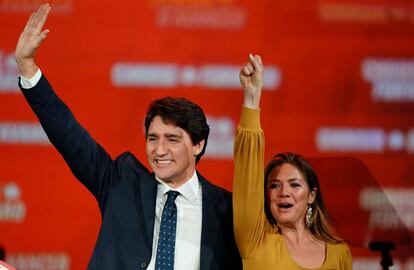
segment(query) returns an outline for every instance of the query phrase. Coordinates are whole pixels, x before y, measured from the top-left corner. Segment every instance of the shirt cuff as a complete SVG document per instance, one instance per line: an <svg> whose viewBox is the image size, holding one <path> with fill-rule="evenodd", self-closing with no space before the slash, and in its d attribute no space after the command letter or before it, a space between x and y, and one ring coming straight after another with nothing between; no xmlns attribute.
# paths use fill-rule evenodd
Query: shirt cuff
<svg viewBox="0 0 414 270"><path fill-rule="evenodd" d="M42 75L42 73L40 69L38 68L37 72L35 74L32 78L29 79L22 76L20 76L20 81L22 88L27 89L33 88L39 81Z"/></svg>
<svg viewBox="0 0 414 270"><path fill-rule="evenodd" d="M261 131L260 118L260 109L253 109L245 107L242 107L242 109L239 126L241 128L251 130Z"/></svg>

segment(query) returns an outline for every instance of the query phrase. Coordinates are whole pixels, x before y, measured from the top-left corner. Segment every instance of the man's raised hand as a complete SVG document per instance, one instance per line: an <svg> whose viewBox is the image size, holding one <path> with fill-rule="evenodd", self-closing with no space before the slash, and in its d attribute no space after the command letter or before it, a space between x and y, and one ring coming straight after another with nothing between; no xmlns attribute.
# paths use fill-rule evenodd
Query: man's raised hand
<svg viewBox="0 0 414 270"><path fill-rule="evenodd" d="M20 36L16 46L15 53L15 58L22 77L29 78L33 77L36 72L38 68L35 63L35 59L34 59L36 51L46 37L50 30L43 30L43 27L46 21L48 15L51 8L49 4L45 4L40 6L36 12L32 13L23 31Z"/></svg>

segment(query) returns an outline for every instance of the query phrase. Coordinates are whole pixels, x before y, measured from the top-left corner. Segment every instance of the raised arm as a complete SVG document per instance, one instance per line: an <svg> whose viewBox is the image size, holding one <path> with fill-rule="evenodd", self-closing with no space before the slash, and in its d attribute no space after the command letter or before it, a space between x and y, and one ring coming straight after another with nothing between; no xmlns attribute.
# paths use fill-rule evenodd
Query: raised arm
<svg viewBox="0 0 414 270"><path fill-rule="evenodd" d="M32 14L18 40L15 51L15 58L21 75L26 78L32 78L35 74L37 72L38 68L35 62L35 54L37 50L45 39L49 31L48 29L44 30L43 29L45 23L51 8L49 4L44 4L39 7L37 11Z"/></svg>
<svg viewBox="0 0 414 270"><path fill-rule="evenodd" d="M38 81L28 89L23 88L22 84L19 85L25 98L38 118L49 139L63 157L76 177L91 191L98 201L102 208L105 201L106 191L112 186L116 184L119 178L116 173L116 164L106 152L88 133L77 121L70 110L60 98L55 93L46 78L42 75ZM15 52L16 61L22 76L29 80L38 72L38 68L35 62L35 54L42 42L47 37L48 30L42 30L50 10L50 6L45 4L32 14L25 27L18 41Z"/></svg>
<svg viewBox="0 0 414 270"><path fill-rule="evenodd" d="M267 222L264 211L264 136L260 126L260 115L259 106L263 82L263 65L260 56L254 56L250 54L248 62L240 71L240 81L244 93L243 106L239 125L237 130L234 148L235 172L233 186L233 200L234 216L235 236L240 253L243 258L248 258L263 238Z"/></svg>

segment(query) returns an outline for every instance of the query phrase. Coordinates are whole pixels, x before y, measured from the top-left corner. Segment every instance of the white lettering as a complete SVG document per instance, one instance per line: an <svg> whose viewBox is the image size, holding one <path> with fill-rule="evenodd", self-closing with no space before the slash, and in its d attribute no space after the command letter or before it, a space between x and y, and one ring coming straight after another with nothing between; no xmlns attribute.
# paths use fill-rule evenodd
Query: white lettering
<svg viewBox="0 0 414 270"><path fill-rule="evenodd" d="M222 117L214 118L216 117L208 117L208 122L210 126L210 133L208 143L205 154L206 157L217 158L231 159L233 155L234 132L235 128L235 124L230 118Z"/></svg>
<svg viewBox="0 0 414 270"><path fill-rule="evenodd" d="M317 130L316 137L316 144L319 150L323 152L331 151L350 152L380 152L384 151L386 139L384 131L379 128L344 128L322 127Z"/></svg>
<svg viewBox="0 0 414 270"><path fill-rule="evenodd" d="M405 189L401 188L395 189L388 188L383 190L375 188L364 188L360 194L360 206L361 208L370 212L369 224L371 228L379 228L384 229L393 228L398 229L404 226L410 230L414 230L414 189Z"/></svg>
<svg viewBox="0 0 414 270"><path fill-rule="evenodd" d="M414 102L414 60L408 59L383 59L367 58L362 61L361 67L361 71L363 79L372 84L372 89L371 96L373 101L390 102Z"/></svg>
<svg viewBox="0 0 414 270"><path fill-rule="evenodd" d="M19 253L11 254L7 256L9 264L14 266L16 269L23 270L66 270L70 269L70 256L65 253L55 253L41 253L37 254Z"/></svg>
<svg viewBox="0 0 414 270"><path fill-rule="evenodd" d="M212 89L223 88L241 90L240 83L238 77L240 66L232 65L206 64L199 67L190 65L180 66L177 64L159 64L137 63L128 63L118 62L113 65L111 72L111 79L114 86L119 87L153 87L174 88L180 86L188 87L193 86L198 86ZM281 71L277 66L268 65L264 73L264 90L274 90L278 88L281 82Z"/></svg>
<svg viewBox="0 0 414 270"><path fill-rule="evenodd" d="M24 203L22 202L0 202L0 222L3 221L14 222L18 223L22 222L25 218L26 214L26 207Z"/></svg>
<svg viewBox="0 0 414 270"><path fill-rule="evenodd" d="M240 7L228 6L172 6L166 5L158 8L157 25L162 28L177 28L200 29L229 29L234 30L243 28L247 23L247 13L245 9Z"/></svg>
<svg viewBox="0 0 414 270"><path fill-rule="evenodd" d="M0 143L7 144L28 144L49 145L50 143L40 124L35 123L17 122L0 122Z"/></svg>

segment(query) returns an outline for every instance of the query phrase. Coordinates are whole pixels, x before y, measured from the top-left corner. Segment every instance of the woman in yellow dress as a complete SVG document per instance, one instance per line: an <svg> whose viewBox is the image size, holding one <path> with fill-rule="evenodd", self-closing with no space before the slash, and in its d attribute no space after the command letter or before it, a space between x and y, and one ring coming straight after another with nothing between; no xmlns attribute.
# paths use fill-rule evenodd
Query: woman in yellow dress
<svg viewBox="0 0 414 270"><path fill-rule="evenodd" d="M237 243L243 262L243 269L279 269L283 270L324 269L348 270L352 268L352 259L350 250L347 244L334 233L328 213L324 206L317 176L308 162L299 155L292 153L280 153L274 156L264 169L264 134L261 129L259 104L263 85L263 66L260 56L250 54L248 62L240 71L240 80L244 93L243 104L239 126L237 130L234 149L235 163L235 172L233 188L233 201L235 234Z"/></svg>

